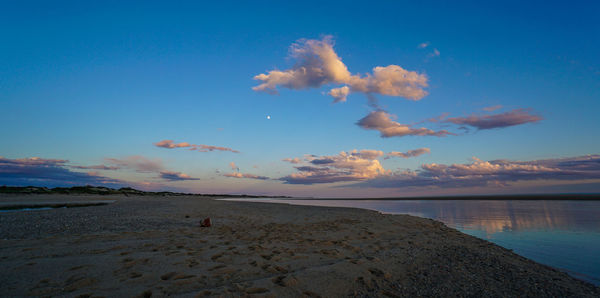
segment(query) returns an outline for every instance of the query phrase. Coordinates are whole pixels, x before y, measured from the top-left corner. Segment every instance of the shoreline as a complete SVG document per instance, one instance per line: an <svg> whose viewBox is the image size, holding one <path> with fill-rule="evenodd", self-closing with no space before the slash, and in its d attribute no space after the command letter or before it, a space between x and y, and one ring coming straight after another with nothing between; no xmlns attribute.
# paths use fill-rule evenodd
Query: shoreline
<svg viewBox="0 0 600 298"><path fill-rule="evenodd" d="M548 200L552 201L557 200L584 201L595 201L600 200L600 194L536 194L534 195L520 194L518 195L469 195L447 196L441 196L407 197L394 197L372 198L323 198L309 197L305 198L297 197L258 197L254 198L248 197L239 197L223 198L230 200L252 200L256 199L291 200L308 200L331 201L345 200L352 201L421 201L433 201L437 200L444 201L450 200L465 201L487 200L492 201L500 200L504 201L519 200L523 200L527 201L532 200Z"/></svg>
<svg viewBox="0 0 600 298"><path fill-rule="evenodd" d="M0 195L0 203L49 200L61 202L111 200L115 202L100 206L5 213L0 214L1 264L7 273L0 279L2 296L53 295L160 296L164 295L193 296L197 295L318 296L362 295L433 296L599 296L600 289L558 270L532 261L487 241L464 234L437 221L406 215L390 215L359 208L323 207L220 200L197 196L51 195L21 195ZM201 229L197 221L210 216L215 226Z"/></svg>

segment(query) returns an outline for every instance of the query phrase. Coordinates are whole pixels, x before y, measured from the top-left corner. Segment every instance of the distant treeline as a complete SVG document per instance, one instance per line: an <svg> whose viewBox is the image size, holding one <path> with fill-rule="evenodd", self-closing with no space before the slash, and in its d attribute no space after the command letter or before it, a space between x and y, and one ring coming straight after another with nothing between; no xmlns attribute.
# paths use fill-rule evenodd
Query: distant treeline
<svg viewBox="0 0 600 298"><path fill-rule="evenodd" d="M220 194L202 194L184 193L163 191L161 192L151 192L138 190L130 187L125 187L116 189L100 186L88 186L58 187L52 188L33 186L18 187L10 186L0 186L0 193L21 194L83 194L106 195L114 195L114 194L143 196L147 195L178 196L186 196L193 195L197 196L216 197L247 198L290 198L283 196L264 196L248 195L244 194L240 195Z"/></svg>

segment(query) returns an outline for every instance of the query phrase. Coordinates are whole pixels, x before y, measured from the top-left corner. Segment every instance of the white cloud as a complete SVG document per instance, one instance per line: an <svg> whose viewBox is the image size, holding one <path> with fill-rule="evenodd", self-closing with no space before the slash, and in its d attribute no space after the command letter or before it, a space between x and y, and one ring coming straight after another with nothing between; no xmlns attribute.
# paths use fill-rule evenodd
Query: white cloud
<svg viewBox="0 0 600 298"><path fill-rule="evenodd" d="M321 40L311 40L301 39L290 47L291 56L296 62L292 68L285 70L272 70L264 74L257 75L253 78L262 82L252 90L277 94L277 87L281 86L290 89L317 88L327 84L343 84L347 86L331 89L328 94L334 98L334 102L341 102L346 100L347 95L353 92L361 92L367 94L378 94L401 97L414 100L419 100L428 94L423 88L428 86L426 76L413 71L408 71L397 65L379 66L373 68L373 73L362 76L358 74L352 75L334 50L331 37L326 37Z"/></svg>
<svg viewBox="0 0 600 298"><path fill-rule="evenodd" d="M378 176L390 173L386 171L377 159L384 154L382 151L374 150L354 150L347 152L342 151L338 155L328 156L319 156L305 155L302 161L305 165L294 167L300 172L291 174L279 179L291 184L305 184L328 183L351 181L358 181L372 179Z"/></svg>
<svg viewBox="0 0 600 298"><path fill-rule="evenodd" d="M542 160L524 161L515 161L501 160L483 161L474 157L472 163L447 165L441 164L423 164L419 170L413 171L409 170L378 177L369 181L357 184L354 186L383 187L432 187L451 188L492 185L499 186L508 186L511 182L537 180L575 180L600 179L600 154L574 157Z"/></svg>
<svg viewBox="0 0 600 298"><path fill-rule="evenodd" d="M331 96L334 98L334 103L341 102L345 102L348 94L350 93L350 88L347 86L342 86L344 87L330 89L332 90L327 94Z"/></svg>
<svg viewBox="0 0 600 298"><path fill-rule="evenodd" d="M351 92L362 92L368 94L374 93L378 94L401 97L413 100L418 100L429 94L422 88L428 86L428 80L426 76L413 71L408 71L397 65L391 65L384 67L378 66L373 69L373 74L368 74L364 77L356 76L352 76L347 84L351 86Z"/></svg>

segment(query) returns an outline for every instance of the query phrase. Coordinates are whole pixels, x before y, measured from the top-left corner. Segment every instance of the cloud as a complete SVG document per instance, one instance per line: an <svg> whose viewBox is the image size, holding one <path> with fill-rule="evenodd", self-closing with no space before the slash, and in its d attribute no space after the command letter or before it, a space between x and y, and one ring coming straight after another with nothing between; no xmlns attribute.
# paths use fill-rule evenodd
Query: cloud
<svg viewBox="0 0 600 298"><path fill-rule="evenodd" d="M418 148L420 149L410 150L406 152L398 152L392 151L394 152L389 152L384 159L388 159L393 157L397 157L406 158L415 157L419 156L423 154L430 153L430 149L428 148Z"/></svg>
<svg viewBox="0 0 600 298"><path fill-rule="evenodd" d="M138 172L159 172L163 170L163 165L161 159L149 159L145 157L138 155L133 156L129 156L121 159L113 158L105 158L106 162L122 167L136 170Z"/></svg>
<svg viewBox="0 0 600 298"><path fill-rule="evenodd" d="M332 90L327 94L331 96L334 98L334 103L341 102L345 102L348 94L350 93L350 88L347 86L342 86L344 87L330 89Z"/></svg>
<svg viewBox="0 0 600 298"><path fill-rule="evenodd" d="M484 107L483 110L489 112L491 112L502 108L504 106L500 105L496 105L494 106Z"/></svg>
<svg viewBox="0 0 600 298"><path fill-rule="evenodd" d="M272 70L265 74L259 74L253 78L262 81L261 84L252 88L255 91L264 91L272 93L277 93L276 87L281 86L291 89L303 89L313 87L319 87L325 84L334 83L342 83L348 81L351 75L346 66L334 51L331 37L326 37L322 40L311 40L303 39L299 40L290 47L290 56L296 60L296 64L290 69L282 71L276 70Z"/></svg>
<svg viewBox="0 0 600 298"><path fill-rule="evenodd" d="M430 118L426 120L411 124L402 124L395 121L395 115L390 114L381 109L371 112L366 116L355 123L363 129L378 130L383 138L392 137L399 137L411 135L416 136L436 136L440 137L457 134L444 130L435 131L431 129L422 127L418 128L412 126L425 122L436 123L452 123L461 126L457 128L469 132L469 127L473 127L481 130L486 129L501 128L539 121L543 119L541 116L531 114L529 109L521 109L512 110L504 113L488 115L473 115L466 117L459 117L447 118L448 113L444 113L438 117ZM487 107L483 110L492 111L501 108L502 106Z"/></svg>
<svg viewBox="0 0 600 298"><path fill-rule="evenodd" d="M189 150L197 151L201 152L216 151L227 151L235 153L241 153L238 151L230 148L199 144L201 145L191 144L187 142L176 143L172 140L164 140L153 144L158 147L170 149L177 148L189 148Z"/></svg>
<svg viewBox="0 0 600 298"><path fill-rule="evenodd" d="M179 172L164 171L160 172L160 178L171 181L176 181L195 180L201 180L198 178L194 178L189 176L189 175Z"/></svg>
<svg viewBox="0 0 600 298"><path fill-rule="evenodd" d="M234 162L230 162L229 165L229 167L233 170L239 171L239 167L237 167L237 166Z"/></svg>
<svg viewBox="0 0 600 298"><path fill-rule="evenodd" d="M529 123L537 122L543 119L542 117L530 114L529 109L524 109L515 109L504 113L491 115L473 115L465 117L448 118L444 121L460 125L465 125L474 127L480 130L506 127Z"/></svg>
<svg viewBox="0 0 600 298"><path fill-rule="evenodd" d="M503 160L483 161L476 158L471 163L446 165L433 163L422 165L420 169L415 171L407 170L378 177L374 179L353 185L360 187L366 186L371 187L390 187L394 188L403 187L428 187L451 188L495 185L496 186L506 186L513 182L536 180L575 180L600 179L600 155L588 155L575 157L528 161L513 161Z"/></svg>
<svg viewBox="0 0 600 298"><path fill-rule="evenodd" d="M440 55L440 54L439 50L434 48L432 53L431 53L427 56L432 57L439 57Z"/></svg>
<svg viewBox="0 0 600 298"><path fill-rule="evenodd" d="M354 181L368 180L388 173L376 159L384 154L382 151L374 150L353 150L348 152L341 151L338 155L328 156L319 156L305 155L301 162L307 165L294 167L299 171L279 179L286 183L291 184L307 184L328 183Z"/></svg>
<svg viewBox="0 0 600 298"><path fill-rule="evenodd" d="M185 142L175 144L172 140L164 140L153 144L156 145L154 146L171 149L174 148L180 148L191 147L191 145L189 143Z"/></svg>
<svg viewBox="0 0 600 298"><path fill-rule="evenodd" d="M358 151L354 150L350 152L351 155L356 156L360 158L370 160L374 160L384 155L384 152L379 150L375 150L366 149Z"/></svg>
<svg viewBox="0 0 600 298"><path fill-rule="evenodd" d="M297 164L302 162L301 159L297 158L286 158L281 161L284 161L289 162L293 164Z"/></svg>
<svg viewBox="0 0 600 298"><path fill-rule="evenodd" d="M553 159L526 161L519 161L499 160L485 161L475 158L470 163L445 165L436 163L424 164L417 170L400 170L394 172L383 168L378 159L384 155L386 159L394 156L406 158L431 152L427 147L404 152L390 152L386 154L377 150L354 150L347 152L342 151L337 155L325 156L305 155L295 167L296 172L278 179L288 184L316 184L342 182L357 182L343 186L358 187L395 188L409 187L414 188L450 188L492 186L509 186L512 182L539 180L579 180L600 179L600 155L591 155Z"/></svg>
<svg viewBox="0 0 600 298"><path fill-rule="evenodd" d="M375 93L385 95L401 97L413 100L418 100L429 94L421 88L428 86L426 76L412 71L408 71L397 65L390 65L385 67L380 66L373 68L373 75L367 74L367 77L352 76L347 84L351 86L351 91L356 92L361 92L369 94Z"/></svg>
<svg viewBox="0 0 600 298"><path fill-rule="evenodd" d="M435 57L439 57L440 55L440 53L438 49L436 48L434 48L432 52L427 55L430 58ZM427 48L432 44L429 42L424 42L418 45L419 50L420 49L424 49Z"/></svg>
<svg viewBox="0 0 600 298"><path fill-rule="evenodd" d="M233 172L235 173L230 173L224 174L225 177L238 178L259 179L257 180L269 180L270 178L268 177L245 173Z"/></svg>
<svg viewBox="0 0 600 298"><path fill-rule="evenodd" d="M383 138L392 137L399 137L412 135L413 136L436 136L441 137L449 135L453 135L454 134L445 130L436 131L426 128L413 128L411 125L401 124L391 119L393 116L382 110L380 110L371 112L365 117L359 120L356 124L364 129L371 130L378 130Z"/></svg>
<svg viewBox="0 0 600 298"><path fill-rule="evenodd" d="M300 39L290 47L290 55L295 61L294 67L286 70L273 70L255 76L254 79L262 82L251 89L255 91L277 94L277 86L295 90L319 87L330 84L342 84L346 86L331 89L328 94L334 98L334 102L340 102L345 101L348 94L352 92L360 92L368 95L377 94L393 96L416 100L423 98L427 93L423 88L428 86L426 76L413 71L408 71L397 65L379 66L373 68L372 73L362 76L358 74L351 74L346 66L334 50L332 38L328 36L320 40Z"/></svg>
<svg viewBox="0 0 600 298"><path fill-rule="evenodd" d="M315 165L319 165L330 164L336 162L332 159L328 158L324 158L320 159L314 159L309 162Z"/></svg>
<svg viewBox="0 0 600 298"><path fill-rule="evenodd" d="M200 152L217 151L228 151L234 153L241 153L237 150L235 150L227 147L223 147L206 145L192 145L192 148L189 150L195 150Z"/></svg>
<svg viewBox="0 0 600 298"><path fill-rule="evenodd" d="M82 169L86 169L103 170L118 170L121 168L117 166L95 165L92 165L90 166L70 166L71 168Z"/></svg>
<svg viewBox="0 0 600 298"><path fill-rule="evenodd" d="M25 166L43 166L47 167L56 166L62 166L68 162L68 160L56 159L47 159L36 157L16 159L8 159L0 156L0 161L4 166L8 165Z"/></svg>
<svg viewBox="0 0 600 298"><path fill-rule="evenodd" d="M445 112L436 117L429 118L423 121L417 122L420 123L427 122L436 123L441 122L451 113Z"/></svg>
<svg viewBox="0 0 600 298"><path fill-rule="evenodd" d="M83 185L101 185L115 187L120 187L126 185L125 182L115 179L100 176L93 172L89 173L73 172L66 167L67 160L53 159L45 159L36 157L17 159L8 159L0 156L0 185L26 186L31 185L41 185L49 187Z"/></svg>

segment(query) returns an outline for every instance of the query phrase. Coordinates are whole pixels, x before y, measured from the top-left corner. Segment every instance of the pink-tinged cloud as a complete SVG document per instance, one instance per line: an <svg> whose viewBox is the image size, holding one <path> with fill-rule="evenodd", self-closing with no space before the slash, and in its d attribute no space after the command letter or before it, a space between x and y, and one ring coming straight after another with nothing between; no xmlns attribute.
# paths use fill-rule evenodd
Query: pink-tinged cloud
<svg viewBox="0 0 600 298"><path fill-rule="evenodd" d="M71 168L80 169L86 169L103 170L117 170L121 169L120 167L116 166L97 165L92 165L90 166L70 166Z"/></svg>
<svg viewBox="0 0 600 298"><path fill-rule="evenodd" d="M516 109L503 113L491 115L473 115L466 117L460 117L448 118L444 121L460 125L465 125L474 127L480 130L489 129L500 128L541 121L543 118L539 116L531 114L529 109Z"/></svg>
<svg viewBox="0 0 600 298"><path fill-rule="evenodd" d="M436 117L429 118L423 121L417 122L420 123L428 122L435 123L442 122L444 119L450 115L450 113L446 112L443 113Z"/></svg>
<svg viewBox="0 0 600 298"><path fill-rule="evenodd" d="M504 107L501 105L496 105L494 106L484 107L483 110L489 112L495 111Z"/></svg>
<svg viewBox="0 0 600 298"><path fill-rule="evenodd" d="M383 67L379 66L373 68L373 74L367 74L364 78L357 75L351 77L347 83L351 88L351 92L362 92L368 94L378 94L399 97L414 100L419 100L429 94L423 88L428 86L428 80L426 76L415 72L406 70L396 64Z"/></svg>
<svg viewBox="0 0 600 298"><path fill-rule="evenodd" d="M407 170L380 177L354 185L360 187L366 186L371 187L395 188L408 187L421 187L454 188L492 185L497 186L506 186L518 181L545 180L579 180L600 179L600 155L587 155L583 156L565 158L527 161L514 161L502 160L484 161L474 158L473 162L466 164L454 164L450 165L436 164L423 164L420 169L415 171Z"/></svg>
<svg viewBox="0 0 600 298"><path fill-rule="evenodd" d="M305 155L302 161L306 165L300 166L296 166L297 173L293 173L280 179L286 183L291 184L312 184L357 181L372 179L381 175L385 175L390 172L385 170L377 159L383 155L383 151L373 150L354 150L347 152L342 151L338 155L326 156L319 156Z"/></svg>
<svg viewBox="0 0 600 298"><path fill-rule="evenodd" d="M192 145L192 148L189 150L195 150L200 152L219 151L228 151L234 153L241 153L237 150L231 149L231 148L215 146L205 145Z"/></svg>
<svg viewBox="0 0 600 298"><path fill-rule="evenodd" d="M128 184L123 181L101 176L96 173L84 173L71 171L66 164L68 160L52 159L47 159L35 157L16 159L11 159L0 157L0 185L21 186L26 186L31 185L52 187L63 186L86 185L100 185L114 187L121 187Z"/></svg>
<svg viewBox="0 0 600 298"><path fill-rule="evenodd" d="M282 160L293 164L297 164L302 162L303 161L299 158L286 158Z"/></svg>
<svg viewBox="0 0 600 298"><path fill-rule="evenodd" d="M334 98L334 103L341 102L345 102L350 92L350 88L347 86L341 86L343 87L335 88L331 89L329 93L327 94Z"/></svg>
<svg viewBox="0 0 600 298"><path fill-rule="evenodd" d="M201 152L218 151L227 151L235 153L240 153L239 151L231 148L217 146L198 144L191 144L187 142L176 143L172 140L164 140L153 144L158 147L170 149L179 148L189 148L189 150L197 151Z"/></svg>
<svg viewBox="0 0 600 298"><path fill-rule="evenodd" d="M380 150L364 149L359 151L357 150L350 151L349 153L353 156L360 157L358 158L369 160L374 160L384 155L384 152Z"/></svg>
<svg viewBox="0 0 600 298"><path fill-rule="evenodd" d="M316 88L330 84L341 84L346 86L331 89L328 94L334 98L334 102L340 102L345 101L348 94L352 92L359 92L367 94L378 94L401 97L414 100L419 100L428 94L422 89L428 86L426 76L413 71L408 71L397 65L381 66L374 67L372 74L367 74L363 76L359 74L351 74L346 66L334 50L332 38L328 36L320 40L312 40L302 39L293 44L290 48L290 57L296 61L292 68L285 70L273 70L255 76L254 79L262 82L252 90L277 94L277 87L279 86L290 89L296 89Z"/></svg>
<svg viewBox="0 0 600 298"><path fill-rule="evenodd" d="M156 145L154 146L171 149L176 148L180 148L191 147L191 145L189 143L185 142L178 143L174 143L173 140L164 140L153 144Z"/></svg>
<svg viewBox="0 0 600 298"><path fill-rule="evenodd" d="M161 173L160 171L160 178L170 181L177 181L196 180L201 180L198 178L194 178L189 176L189 175L179 172L166 171L162 171Z"/></svg>
<svg viewBox="0 0 600 298"><path fill-rule="evenodd" d="M371 130L378 130L383 138L393 137L414 136L434 136L441 137L449 135L453 135L454 134L445 130L436 131L423 127L419 128L415 128L410 125L401 124L391 119L393 116L381 110L371 112L371 113L357 122L357 125L364 129Z"/></svg>
<svg viewBox="0 0 600 298"><path fill-rule="evenodd" d="M61 166L67 163L69 160L55 159L47 159L36 157L25 158L17 159L8 159L0 156L0 162L4 165L12 164L22 166L49 166L47 167L54 166Z"/></svg>
<svg viewBox="0 0 600 298"><path fill-rule="evenodd" d="M116 165L120 167L132 169L138 172L161 172L164 168L161 159L151 159L138 155L134 156L130 156L119 159L117 158L106 158L105 161L111 164Z"/></svg>
<svg viewBox="0 0 600 298"><path fill-rule="evenodd" d="M222 175L226 177L237 178L245 178L250 179L265 180L269 180L270 178L265 176L261 176L247 173L243 173L236 172L232 173L229 173Z"/></svg>
<svg viewBox="0 0 600 298"><path fill-rule="evenodd" d="M383 159L388 159L394 157L408 158L412 157L416 157L431 152L429 148L418 148L420 149L410 150L406 152L398 152L394 151L387 153L385 158Z"/></svg>

